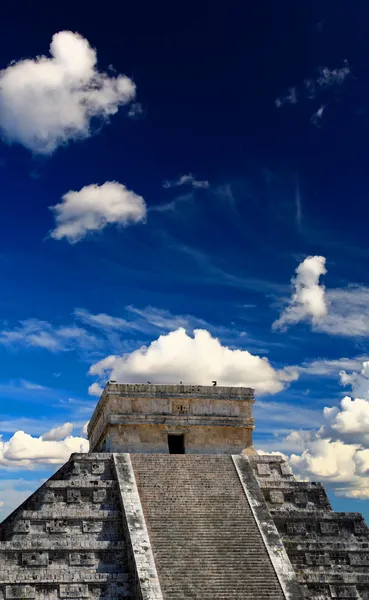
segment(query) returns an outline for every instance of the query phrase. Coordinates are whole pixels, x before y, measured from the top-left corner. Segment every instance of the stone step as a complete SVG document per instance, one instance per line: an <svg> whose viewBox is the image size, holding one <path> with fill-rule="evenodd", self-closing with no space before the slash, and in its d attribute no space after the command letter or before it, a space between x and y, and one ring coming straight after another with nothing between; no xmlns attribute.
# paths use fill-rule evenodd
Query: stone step
<svg viewBox="0 0 369 600"><path fill-rule="evenodd" d="M219 600L223 598L245 600L276 600L284 597L232 460L230 456L202 455L150 455L144 456L130 455L143 508L164 598L166 600L184 599Z"/></svg>

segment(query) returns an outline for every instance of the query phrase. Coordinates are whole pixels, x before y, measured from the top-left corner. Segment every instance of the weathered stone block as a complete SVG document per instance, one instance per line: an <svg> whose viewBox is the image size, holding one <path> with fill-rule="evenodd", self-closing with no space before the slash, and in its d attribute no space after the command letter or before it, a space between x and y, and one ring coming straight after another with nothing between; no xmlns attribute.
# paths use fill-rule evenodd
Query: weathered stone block
<svg viewBox="0 0 369 600"><path fill-rule="evenodd" d="M306 525L305 523L301 521L302 522L293 522L287 523L287 528L286 526L287 532L288 534L303 535L306 533Z"/></svg>
<svg viewBox="0 0 369 600"><path fill-rule="evenodd" d="M40 552L37 551L33 552L22 552L22 566L48 566L49 560L48 552Z"/></svg>
<svg viewBox="0 0 369 600"><path fill-rule="evenodd" d="M72 566L90 566L94 565L96 561L94 553L90 552L71 552L69 555L69 564Z"/></svg>
<svg viewBox="0 0 369 600"><path fill-rule="evenodd" d="M270 493L270 500L272 503L279 504L283 504L284 502L284 495L282 491L276 490L271 490Z"/></svg>
<svg viewBox="0 0 369 600"><path fill-rule="evenodd" d="M100 489L102 490L93 490L93 502L96 503L101 503L106 502L107 496L107 491L104 489Z"/></svg>
<svg viewBox="0 0 369 600"><path fill-rule="evenodd" d="M321 533L324 535L338 535L339 533L339 528L338 523L337 523L333 521L320 521L319 525Z"/></svg>
<svg viewBox="0 0 369 600"><path fill-rule="evenodd" d="M14 525L14 532L17 533L29 533L31 529L31 525L29 520L18 520Z"/></svg>
<svg viewBox="0 0 369 600"><path fill-rule="evenodd" d="M46 532L51 533L57 533L64 534L68 532L68 522L64 520L60 520L56 519L57 520L50 520L46 521Z"/></svg>
<svg viewBox="0 0 369 600"><path fill-rule="evenodd" d="M43 497L43 501L46 503L51 503L55 502L56 498L55 497L55 492L52 490L47 490L49 489L45 490Z"/></svg>
<svg viewBox="0 0 369 600"><path fill-rule="evenodd" d="M15 599L19 600L32 599L36 598L36 590L33 586L25 585L17 585L13 586L6 586L6 590L5 595L6 600Z"/></svg>
<svg viewBox="0 0 369 600"><path fill-rule="evenodd" d="M79 503L82 501L81 496L81 491L76 489L68 489L67 492L67 502L70 503Z"/></svg>
<svg viewBox="0 0 369 600"><path fill-rule="evenodd" d="M104 462L95 462L97 463L92 463L91 468L91 473L94 475L96 475L104 473L105 467L105 466Z"/></svg>
<svg viewBox="0 0 369 600"><path fill-rule="evenodd" d="M288 464L284 463L283 462L280 466L281 471L282 475L287 476L292 476L293 474L291 469Z"/></svg>
<svg viewBox="0 0 369 600"><path fill-rule="evenodd" d="M362 521L354 521L354 530L355 534L359 535L362 534L367 535L369 534L369 530L364 520L360 520Z"/></svg>
<svg viewBox="0 0 369 600"><path fill-rule="evenodd" d="M84 521L82 524L82 529L83 533L98 533L101 531L102 527L102 522L100 521Z"/></svg>
<svg viewBox="0 0 369 600"><path fill-rule="evenodd" d="M306 505L308 500L308 498L306 492L303 492L299 491L295 493L294 500L297 505Z"/></svg>
<svg viewBox="0 0 369 600"><path fill-rule="evenodd" d="M349 556L349 561L351 565L356 566L369 566L369 552L367 553L356 552L354 553L350 553Z"/></svg>
<svg viewBox="0 0 369 600"><path fill-rule="evenodd" d="M61 600L65 598L68 599L79 600L82 598L88 598L89 595L88 590L88 585L78 584L67 584L63 585L60 585L59 592Z"/></svg>
<svg viewBox="0 0 369 600"><path fill-rule="evenodd" d="M258 475L264 476L271 475L271 472L269 464L265 463L257 463L256 466L257 471Z"/></svg>

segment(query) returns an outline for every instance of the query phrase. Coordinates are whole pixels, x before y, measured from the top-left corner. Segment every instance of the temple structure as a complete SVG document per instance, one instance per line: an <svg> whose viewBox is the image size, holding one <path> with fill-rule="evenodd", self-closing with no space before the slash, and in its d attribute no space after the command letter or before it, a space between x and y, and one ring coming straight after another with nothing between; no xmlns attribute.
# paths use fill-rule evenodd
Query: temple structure
<svg viewBox="0 0 369 600"><path fill-rule="evenodd" d="M129 385L110 382L105 388L89 424L90 453L75 455L2 523L0 549L0 600L56 600L63 599L84 600L283 600L350 598L369 600L369 531L360 513L334 513L321 483L298 482L281 455L257 455L252 445L254 391L248 388L237 388L172 385Z"/></svg>

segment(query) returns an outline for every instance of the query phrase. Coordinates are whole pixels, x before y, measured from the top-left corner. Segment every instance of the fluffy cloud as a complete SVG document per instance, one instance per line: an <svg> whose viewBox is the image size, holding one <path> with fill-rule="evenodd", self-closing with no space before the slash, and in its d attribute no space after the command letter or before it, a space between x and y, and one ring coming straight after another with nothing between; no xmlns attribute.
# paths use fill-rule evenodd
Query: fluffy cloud
<svg viewBox="0 0 369 600"><path fill-rule="evenodd" d="M99 376L104 379L109 378L127 382L145 382L149 380L154 383L175 383L181 381L188 384L192 383L210 385L213 380L217 381L218 385L247 386L254 388L258 394L273 394L279 392L291 381L297 378L297 372L292 369L275 370L266 358L253 355L245 350L233 350L223 345L206 330L197 329L193 333L193 338L182 328L176 330L161 336L147 347L143 346L131 353L120 356L109 356L91 367L90 374Z"/></svg>
<svg viewBox="0 0 369 600"><path fill-rule="evenodd" d="M319 280L320 276L326 273L325 263L326 259L321 256L308 256L296 269L296 275L291 281L295 288L295 292L292 297L288 305L278 320L273 323L274 328L286 329L288 325L296 323L303 320L310 319L315 323L327 314L327 301L325 295L325 289L323 285L319 285Z"/></svg>
<svg viewBox="0 0 369 600"><path fill-rule="evenodd" d="M35 153L50 154L59 146L65 144L69 141L89 137L92 133L91 120L97 118L105 122L118 111L119 107L129 103L135 96L135 86L131 79L123 75L113 76L97 71L97 53L81 35L67 30L54 34L50 47L50 57L41 56L12 63L5 69L0 72L0 126L6 138L11 142L18 142Z"/></svg>
<svg viewBox="0 0 369 600"><path fill-rule="evenodd" d="M41 436L43 441L59 441L63 439L71 434L73 430L73 423L67 422L62 425L58 427L52 429Z"/></svg>
<svg viewBox="0 0 369 600"><path fill-rule="evenodd" d="M369 498L369 390L367 385L365 397L354 398L347 396L342 399L339 406L325 407L323 411L324 424L317 431L293 432L287 437L287 441L300 448L300 454L292 454L290 458L291 465L297 473L304 477L321 479L332 484L336 492L341 495L357 498ZM354 391L358 389L364 391L361 380L365 375L353 373L350 380L343 376L344 383L352 385ZM362 371L366 374L369 364L365 362Z"/></svg>
<svg viewBox="0 0 369 600"><path fill-rule="evenodd" d="M44 436L34 437L22 431L18 431L7 441L0 440L0 467L31 468L53 464L62 464L68 460L71 453L78 452L87 452L89 447L88 441L85 438L68 435L62 439L44 439ZM62 428L55 428L54 432ZM50 431L45 435L51 435Z"/></svg>
<svg viewBox="0 0 369 600"><path fill-rule="evenodd" d="M206 180L198 180L190 173L186 175L183 175L176 180L167 180L163 182L163 187L167 189L169 188L178 187L185 185L189 185L196 189L207 188L209 187L209 182Z"/></svg>
<svg viewBox="0 0 369 600"><path fill-rule="evenodd" d="M70 191L62 197L62 202L50 208L54 214L56 226L51 232L50 236L57 240L65 238L71 243L78 242L89 233L100 230L109 225L114 224L125 226L131 223L145 222L147 211L144 199L118 182L106 182L102 185L92 184L84 187L78 191Z"/></svg>
<svg viewBox="0 0 369 600"><path fill-rule="evenodd" d="M95 337L88 333L83 329L74 325L68 326L55 327L48 322L33 318L20 321L19 325L11 329L5 329L0 332L0 343L9 346L21 346L42 348L52 352L65 351L71 350L77 348L87 349L96 347L97 341Z"/></svg>

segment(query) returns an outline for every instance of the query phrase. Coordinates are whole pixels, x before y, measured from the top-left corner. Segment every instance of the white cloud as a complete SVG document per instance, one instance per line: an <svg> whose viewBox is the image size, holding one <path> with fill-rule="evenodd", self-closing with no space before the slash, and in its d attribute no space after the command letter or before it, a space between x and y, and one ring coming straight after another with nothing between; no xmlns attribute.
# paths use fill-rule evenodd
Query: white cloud
<svg viewBox="0 0 369 600"><path fill-rule="evenodd" d="M77 243L89 233L99 231L108 225L115 224L122 226L145 221L147 212L146 204L143 198L119 183L112 181L100 185L94 184L88 185L77 191L70 191L62 197L62 202L50 208L54 214L56 226L50 233L51 237L58 240L65 238L71 243Z"/></svg>
<svg viewBox="0 0 369 600"><path fill-rule="evenodd" d="M82 431L81 429L81 434L85 436L89 435L88 434L88 429L89 421L87 421L83 426Z"/></svg>
<svg viewBox="0 0 369 600"><path fill-rule="evenodd" d="M305 259L296 269L297 276L290 281L295 287L295 291L289 303L278 320L273 323L273 328L285 330L288 325L295 324L301 321L312 320L313 330L333 335L338 335L352 337L369 337L369 288L351 285L346 288L339 288L328 290L319 282L320 276L326 273L325 263L326 259L320 256L312 256Z"/></svg>
<svg viewBox="0 0 369 600"><path fill-rule="evenodd" d="M94 132L90 122L96 118L106 123L110 116L116 113L120 107L129 103L135 96L135 86L131 79L123 75L113 76L98 71L96 50L92 48L87 40L77 33L62 31L53 36L50 48L50 57L41 56L12 63L0 73L0 126L6 138L11 142L18 142L35 153L50 154L59 146L65 144L69 141L86 138Z"/></svg>
<svg viewBox="0 0 369 600"><path fill-rule="evenodd" d="M183 175L176 180L167 180L163 182L163 187L167 189L169 188L178 187L185 185L189 185L196 189L204 189L209 187L209 181L205 180L198 180L190 173L186 175Z"/></svg>
<svg viewBox="0 0 369 600"><path fill-rule="evenodd" d="M127 382L145 382L149 380L154 383L175 383L180 382L210 385L215 379L219 385L246 386L254 388L258 394L274 394L284 389L289 382L297 378L297 372L293 369L275 370L266 358L253 355L245 350L233 350L223 345L206 330L197 329L193 333L193 338L182 328L176 330L161 336L147 347L143 346L131 353L120 356L109 356L91 367L90 374L97 375L103 379L109 378Z"/></svg>
<svg viewBox="0 0 369 600"><path fill-rule="evenodd" d="M54 327L51 323L37 319L30 318L19 322L20 324L12 329L5 329L0 332L0 343L9 346L21 346L42 348L52 352L73 350L77 347L85 349L96 347L97 341L95 337L89 334L82 328L75 326L70 326Z"/></svg>
<svg viewBox="0 0 369 600"><path fill-rule="evenodd" d="M337 494L357 498L369 498L369 390L366 386L366 398L352 398L347 396L342 399L339 406L325 407L323 411L324 422L320 429L302 432L294 431L287 437L287 441L300 447L300 454L293 454L290 458L291 465L300 476L311 478L318 478L332 484ZM363 374L358 374L356 379L353 374L350 381L344 381L351 384L355 390L362 389L360 378ZM363 369L364 374L368 368L369 363L364 363Z"/></svg>
<svg viewBox="0 0 369 600"><path fill-rule="evenodd" d="M58 427L54 428L43 434L41 437L43 441L59 441L63 439L71 434L73 430L73 423L67 422L62 425Z"/></svg>
<svg viewBox="0 0 369 600"><path fill-rule="evenodd" d="M37 437L33 437L23 431L18 431L7 441L0 440L0 467L24 468L31 469L38 466L43 466L53 464L62 464L68 460L72 452L87 452L89 447L88 442L85 438L79 437L67 436L63 439L49 441L44 439L43 436Z"/></svg>
<svg viewBox="0 0 369 600"><path fill-rule="evenodd" d="M88 394L94 396L100 397L102 393L104 388L96 382L95 382L89 386L88 389Z"/></svg>
<svg viewBox="0 0 369 600"><path fill-rule="evenodd" d="M288 305L278 320L273 323L273 327L285 330L287 326L310 318L314 324L327 314L328 309L324 286L319 284L319 280L320 276L326 273L325 263L326 259L321 256L308 256L296 269L296 275L291 281L295 288L295 291Z"/></svg>
<svg viewBox="0 0 369 600"><path fill-rule="evenodd" d="M345 370L340 371L340 377L341 385L346 386L350 385L352 390L352 395L356 397L363 398L369 401L369 361L364 361L360 372L355 372L349 373ZM354 369L358 367L346 366L345 365L344 369Z"/></svg>

